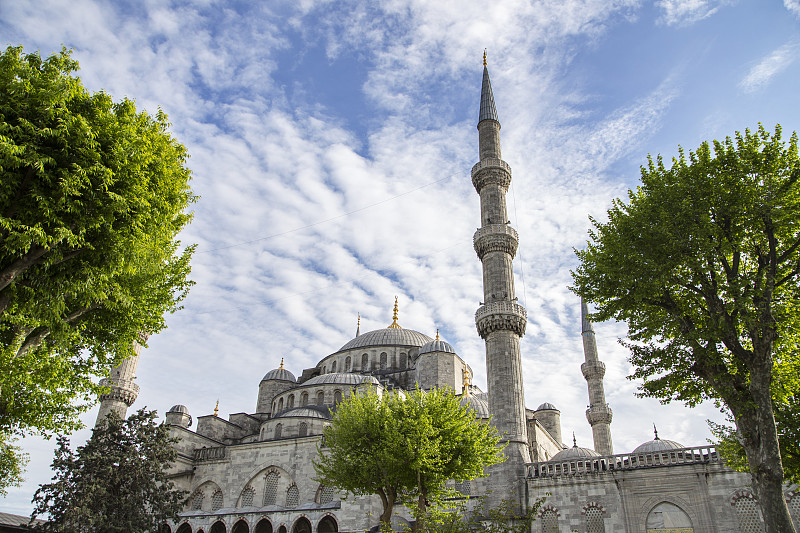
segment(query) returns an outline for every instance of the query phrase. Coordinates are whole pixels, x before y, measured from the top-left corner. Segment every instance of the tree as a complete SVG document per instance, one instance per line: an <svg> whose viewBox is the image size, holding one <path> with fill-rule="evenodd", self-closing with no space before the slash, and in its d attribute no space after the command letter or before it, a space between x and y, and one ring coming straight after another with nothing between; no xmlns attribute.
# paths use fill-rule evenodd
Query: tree
<svg viewBox="0 0 800 533"><path fill-rule="evenodd" d="M64 533L141 533L158 531L164 522L177 520L187 496L185 491L176 490L165 472L177 455L172 445L178 439L170 438L167 426L156 424L157 412L141 409L124 420L112 412L104 424L96 427L86 444L73 453L66 438L60 435L52 466L54 473L53 483L41 485L32 499L35 506L32 518L45 513L49 514L50 520L36 527L40 530Z"/></svg>
<svg viewBox="0 0 800 533"><path fill-rule="evenodd" d="M415 390L409 393L386 394L381 398L373 391L355 394L339 404L331 424L325 430L318 460L313 463L320 482L357 495L378 494L383 504L382 523L389 525L394 504L406 498L417 499L417 516L424 516L429 502L445 494L445 482L449 480L462 481L483 475L483 467L501 462L503 458L498 436L493 426L477 421L471 409L462 405L451 389L434 389L430 391Z"/></svg>
<svg viewBox="0 0 800 533"><path fill-rule="evenodd" d="M141 332L153 334L165 328L163 314L175 311L192 283L187 279L192 246L182 250L176 236L191 218L184 210L196 199L190 191L186 149L169 134L166 114L160 111L153 116L137 110L128 98L114 104L106 92L89 93L74 74L79 67L66 49L44 60L37 53L24 55L21 47L9 47L0 56L0 435L70 431L80 426L76 416L95 401L99 389L93 377L105 375L114 365L133 354L133 344Z"/></svg>
<svg viewBox="0 0 800 533"><path fill-rule="evenodd" d="M616 199L604 223L594 220L587 248L576 252L581 263L573 273L574 291L596 305L595 320L626 320L635 379L642 379L641 394L667 401L678 400L692 406L708 398L723 403L734 418L768 531L794 531L782 492L783 470L773 404L776 392L785 388L789 396L797 392L797 381L779 370L797 359L797 333L800 329L800 169L795 132L787 144L781 140L781 127L771 134L760 125L756 133L748 130L722 142L704 143L687 158L682 148L669 169L659 157L642 168L642 185L628 193L628 204Z"/></svg>

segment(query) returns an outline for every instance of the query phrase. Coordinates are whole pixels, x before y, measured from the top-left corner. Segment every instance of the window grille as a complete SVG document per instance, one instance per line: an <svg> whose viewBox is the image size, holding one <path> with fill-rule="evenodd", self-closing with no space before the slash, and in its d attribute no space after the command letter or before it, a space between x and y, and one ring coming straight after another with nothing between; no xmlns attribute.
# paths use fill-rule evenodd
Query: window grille
<svg viewBox="0 0 800 533"><path fill-rule="evenodd" d="M299 491L296 485L292 484L288 489L286 495L286 508L292 509L297 507L299 503Z"/></svg>
<svg viewBox="0 0 800 533"><path fill-rule="evenodd" d="M387 368L387 353L383 351L380 355L380 370L381 368L383 370Z"/></svg>
<svg viewBox="0 0 800 533"><path fill-rule="evenodd" d="M319 500L320 505L329 503L333 501L335 490L333 487L327 486L322 486L320 489L320 502Z"/></svg>
<svg viewBox="0 0 800 533"><path fill-rule="evenodd" d="M299 428L298 435L302 437L307 436L308 432L308 428L306 423L304 423L306 422L300 423Z"/></svg>
<svg viewBox="0 0 800 533"><path fill-rule="evenodd" d="M275 472L271 472L265 476L265 484L263 502L263 506L276 505L277 489L279 478L279 474Z"/></svg>
<svg viewBox="0 0 800 533"><path fill-rule="evenodd" d="M463 480L465 481L455 483L455 490L461 494L466 496L470 496L471 486L471 480Z"/></svg>
<svg viewBox="0 0 800 533"><path fill-rule="evenodd" d="M550 533L559 531L558 524L558 516L556 511L552 509L548 509L543 512L541 516L542 533Z"/></svg>
<svg viewBox="0 0 800 533"><path fill-rule="evenodd" d="M211 511L214 512L222 508L223 506L223 495L221 490L217 490L213 493L212 498Z"/></svg>
<svg viewBox="0 0 800 533"><path fill-rule="evenodd" d="M241 501L241 507L249 507L254 505L255 490L251 486L247 486L244 490L242 494Z"/></svg>
<svg viewBox="0 0 800 533"><path fill-rule="evenodd" d="M191 506L191 510L202 510L204 495L202 491L197 491L194 496L192 500Z"/></svg>
<svg viewBox="0 0 800 533"><path fill-rule="evenodd" d="M764 533L764 528L763 521L756 500L751 494L740 496L735 502L734 505L739 522L739 529L741 533Z"/></svg>
<svg viewBox="0 0 800 533"><path fill-rule="evenodd" d="M365 371L369 370L369 357L366 353L362 355L362 359L361 370Z"/></svg>
<svg viewBox="0 0 800 533"><path fill-rule="evenodd" d="M605 529L602 509L596 506L591 506L586 509L585 513L586 519L586 529L587 533L605 533Z"/></svg>
<svg viewBox="0 0 800 533"><path fill-rule="evenodd" d="M793 515L796 529L800 529L800 492L796 492L791 498L789 502L789 506L790 510Z"/></svg>

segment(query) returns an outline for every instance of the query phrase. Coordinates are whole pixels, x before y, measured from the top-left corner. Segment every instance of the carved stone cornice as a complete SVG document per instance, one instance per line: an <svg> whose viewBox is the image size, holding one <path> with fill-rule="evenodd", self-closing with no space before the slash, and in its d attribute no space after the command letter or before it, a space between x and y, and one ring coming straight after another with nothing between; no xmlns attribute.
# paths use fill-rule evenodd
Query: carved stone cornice
<svg viewBox="0 0 800 533"><path fill-rule="evenodd" d="M495 331L512 331L520 337L524 336L527 320L527 314L525 308L521 305L515 302L507 301L501 301L485 304L478 308L475 317L477 330L480 336L485 339L491 333Z"/></svg>
<svg viewBox="0 0 800 533"><path fill-rule="evenodd" d="M581 370L583 375L586 380L595 379L602 379L605 373L606 368L604 363L598 360L585 362L581 366Z"/></svg>
<svg viewBox="0 0 800 533"><path fill-rule="evenodd" d="M494 158L488 158L479 162L473 166L471 173L473 185L478 193L487 185L491 184L499 186L507 193L511 180L511 170L509 165L503 160Z"/></svg>
<svg viewBox="0 0 800 533"><path fill-rule="evenodd" d="M610 407L607 405L591 405L586 411L586 417L589 424L593 426L598 423L603 423L610 424L613 417L613 413Z"/></svg>
<svg viewBox="0 0 800 533"><path fill-rule="evenodd" d="M138 396L139 390L139 386L131 380L115 379L104 378L100 380L99 385L108 389L98 397L100 401L109 400L116 400L124 402L129 407L132 405Z"/></svg>
<svg viewBox="0 0 800 533"><path fill-rule="evenodd" d="M485 255L490 252L501 252L508 253L512 259L515 255L518 247L519 240L517 230L506 224L491 224L478 229L475 233L473 238L474 248L481 261Z"/></svg>

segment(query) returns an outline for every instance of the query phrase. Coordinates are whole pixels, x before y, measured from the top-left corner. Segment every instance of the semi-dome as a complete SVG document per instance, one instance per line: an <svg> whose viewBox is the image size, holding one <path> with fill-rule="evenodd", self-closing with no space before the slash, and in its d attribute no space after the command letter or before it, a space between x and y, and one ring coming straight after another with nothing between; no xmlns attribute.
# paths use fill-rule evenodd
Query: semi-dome
<svg viewBox="0 0 800 533"><path fill-rule="evenodd" d="M283 360L282 358L280 368L272 370L267 373L261 381L272 380L280 380L285 381L296 382L295 376L289 371L283 367Z"/></svg>
<svg viewBox="0 0 800 533"><path fill-rule="evenodd" d="M422 346L419 350L419 355L426 354L424 353L438 352L456 354L455 349L448 343L439 339L437 334L437 339L428 342Z"/></svg>
<svg viewBox="0 0 800 533"><path fill-rule="evenodd" d="M359 335L340 348L339 352L360 348L379 346L397 346L420 347L433 340L432 338L417 331L409 329L388 327L386 328L372 331Z"/></svg>
<svg viewBox="0 0 800 533"><path fill-rule="evenodd" d="M188 409L185 405L179 404L173 406L166 412L171 413L183 413L188 414Z"/></svg>
<svg viewBox="0 0 800 533"><path fill-rule="evenodd" d="M353 386L368 383L378 385L380 384L378 380L372 376L350 373L327 373L312 378L303 383L302 386L310 385L331 384L339 384Z"/></svg>
<svg viewBox="0 0 800 533"><path fill-rule="evenodd" d="M468 406L474 412L475 418L482 419L488 419L492 415L490 415L488 403L486 399L471 395L462 395L460 401L461 405Z"/></svg>
<svg viewBox="0 0 800 533"><path fill-rule="evenodd" d="M667 451L685 448L685 446L677 442L666 439L660 439L658 436L657 430L654 425L654 430L655 438L638 446L632 453L645 453Z"/></svg>
<svg viewBox="0 0 800 533"><path fill-rule="evenodd" d="M538 407L537 407L536 411L549 410L553 410L558 411L558 410L553 404L548 402L544 402Z"/></svg>
<svg viewBox="0 0 800 533"><path fill-rule="evenodd" d="M308 407L298 407L281 413L278 418L308 418L331 419L330 415L323 411Z"/></svg>

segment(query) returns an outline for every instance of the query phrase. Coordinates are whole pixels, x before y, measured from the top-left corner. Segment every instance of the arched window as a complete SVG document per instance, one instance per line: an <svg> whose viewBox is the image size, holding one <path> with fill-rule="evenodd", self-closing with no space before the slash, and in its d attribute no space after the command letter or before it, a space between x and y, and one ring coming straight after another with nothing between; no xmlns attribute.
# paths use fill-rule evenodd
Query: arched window
<svg viewBox="0 0 800 533"><path fill-rule="evenodd" d="M223 495L221 490L217 490L213 493L212 497L211 512L215 512L223 507Z"/></svg>
<svg viewBox="0 0 800 533"><path fill-rule="evenodd" d="M204 497L204 493L201 491L197 491L194 495L191 501L191 505L190 506L191 510L202 510L203 506Z"/></svg>
<svg viewBox="0 0 800 533"><path fill-rule="evenodd" d="M304 517L302 517L297 520L292 528L292 533L311 533L311 525L308 519Z"/></svg>
<svg viewBox="0 0 800 533"><path fill-rule="evenodd" d="M338 533L338 526L336 520L331 516L326 516L318 523L317 530L318 533Z"/></svg>
<svg viewBox="0 0 800 533"><path fill-rule="evenodd" d="M333 487L321 485L318 490L318 494L319 504L322 505L327 504L332 502L335 494L335 490Z"/></svg>
<svg viewBox="0 0 800 533"><path fill-rule="evenodd" d="M216 521L210 530L210 533L226 533L226 528L224 522L220 521Z"/></svg>
<svg viewBox="0 0 800 533"><path fill-rule="evenodd" d="M542 533L551 533L559 531L558 522L558 511L550 505L540 512L541 528Z"/></svg>
<svg viewBox="0 0 800 533"><path fill-rule="evenodd" d="M604 511L601 506L593 502L583 508L582 514L585 514L586 524L586 533L605 533L604 519L603 518Z"/></svg>
<svg viewBox="0 0 800 533"><path fill-rule="evenodd" d="M337 367L337 362L335 361L333 361L331 365L331 371L332 373L336 373Z"/></svg>
<svg viewBox="0 0 800 533"><path fill-rule="evenodd" d="M230 533L249 533L249 527L245 519L241 519L235 523Z"/></svg>
<svg viewBox="0 0 800 533"><path fill-rule="evenodd" d="M363 353L362 356L361 370L364 371L368 371L369 369L369 357L367 353Z"/></svg>
<svg viewBox="0 0 800 533"><path fill-rule="evenodd" d="M293 394L289 396L287 402L287 409L291 409L294 408L295 398Z"/></svg>
<svg viewBox="0 0 800 533"><path fill-rule="evenodd" d="M303 436L307 436L308 432L308 427L306 423L302 421L299 425L298 436L303 437Z"/></svg>
<svg viewBox="0 0 800 533"><path fill-rule="evenodd" d="M455 490L461 494L465 496L469 496L471 492L471 484L470 480L463 480L465 481L455 483Z"/></svg>
<svg viewBox="0 0 800 533"><path fill-rule="evenodd" d="M308 394L307 392L303 392L301 395L301 406L304 407L308 405Z"/></svg>
<svg viewBox="0 0 800 533"><path fill-rule="evenodd" d="M255 529L255 533L273 533L273 528L271 522L267 519L263 517L256 525Z"/></svg>
<svg viewBox="0 0 800 533"><path fill-rule="evenodd" d="M383 351L380 355L380 369L384 371L387 367L387 353Z"/></svg>
<svg viewBox="0 0 800 533"><path fill-rule="evenodd" d="M281 438L282 432L282 425L283 424L279 423L275 426L274 434L274 438L277 439Z"/></svg>
<svg viewBox="0 0 800 533"><path fill-rule="evenodd" d="M349 356L347 356L345 360L345 372L349 372L351 369L351 357Z"/></svg>
<svg viewBox="0 0 800 533"><path fill-rule="evenodd" d="M732 499L739 523L739 531L742 533L763 533L764 529L764 525L759 506L754 496L751 492L742 490L736 493Z"/></svg>
<svg viewBox="0 0 800 533"><path fill-rule="evenodd" d="M324 405L324 393L323 391L319 391L317 394L317 405L321 406Z"/></svg>
<svg viewBox="0 0 800 533"><path fill-rule="evenodd" d="M408 364L407 363L408 368L412 368L413 364L413 360L411 355L410 354L407 358Z"/></svg>
<svg viewBox="0 0 800 533"><path fill-rule="evenodd" d="M334 403L337 404L341 402L342 400L342 393L340 390L336 390L334 393Z"/></svg>
<svg viewBox="0 0 800 533"><path fill-rule="evenodd" d="M670 529L691 528L693 527L690 519L686 513L679 507L669 502L661 502L653 508L647 516L646 527L647 530L654 529Z"/></svg>
<svg viewBox="0 0 800 533"><path fill-rule="evenodd" d="M281 397L278 403L278 407L277 411L279 412L283 411L284 401Z"/></svg>
<svg viewBox="0 0 800 533"><path fill-rule="evenodd" d="M323 366L322 373L322 374L326 374L327 372L327 366Z"/></svg>
<svg viewBox="0 0 800 533"><path fill-rule="evenodd" d="M265 477L265 484L263 500L263 506L276 505L277 489L279 478L279 474L276 472L270 472Z"/></svg>
<svg viewBox="0 0 800 533"><path fill-rule="evenodd" d="M402 371L406 369L406 362L407 360L406 355L404 352L400 354L399 361L399 367Z"/></svg>
<svg viewBox="0 0 800 533"><path fill-rule="evenodd" d="M292 484L287 490L286 497L286 508L293 509L297 507L299 503L299 491L296 484Z"/></svg>
<svg viewBox="0 0 800 533"><path fill-rule="evenodd" d="M253 506L254 502L255 494L255 489L251 486L247 486L243 491L241 497L241 502L240 507L248 507Z"/></svg>

